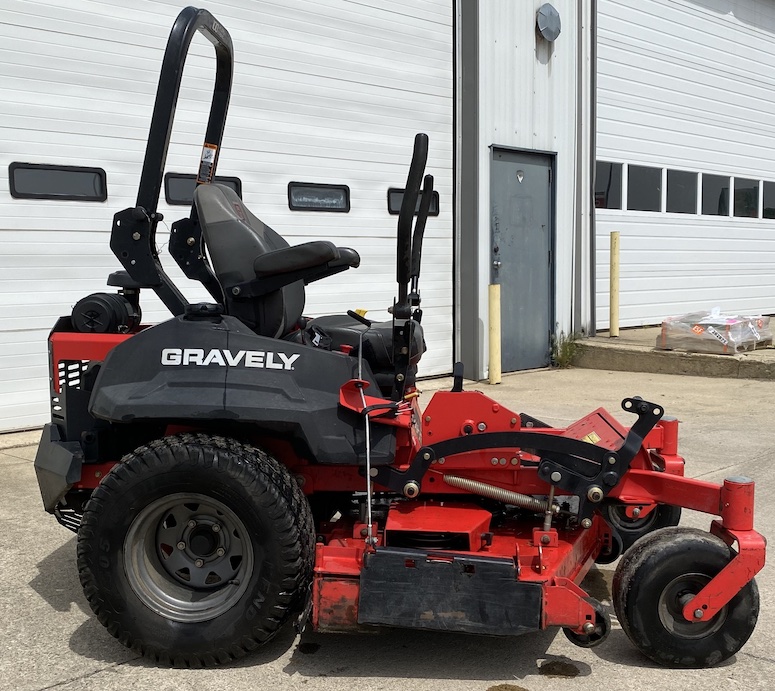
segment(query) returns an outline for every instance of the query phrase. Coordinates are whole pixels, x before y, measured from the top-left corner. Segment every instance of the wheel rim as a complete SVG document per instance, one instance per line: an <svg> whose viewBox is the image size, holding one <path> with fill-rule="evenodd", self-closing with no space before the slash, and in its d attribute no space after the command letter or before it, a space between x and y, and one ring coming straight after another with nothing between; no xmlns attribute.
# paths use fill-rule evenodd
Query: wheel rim
<svg viewBox="0 0 775 691"><path fill-rule="evenodd" d="M723 607L714 617L705 621L701 620L687 621L683 615L683 607L694 598L711 579L709 575L698 573L692 573L679 576L674 579L663 589L658 602L658 611L661 622L666 629L675 635L687 639L700 639L712 634L722 628L727 616L727 606Z"/></svg>
<svg viewBox="0 0 775 691"><path fill-rule="evenodd" d="M657 522L660 509L660 506L657 506L643 518L631 518L626 515L627 505L616 504L609 507L607 519L618 529L625 532L648 532Z"/></svg>
<svg viewBox="0 0 775 691"><path fill-rule="evenodd" d="M142 509L131 525L124 542L124 566L130 585L140 600L153 611L171 620L185 622L207 621L224 613L238 602L246 590L254 565L254 550L245 526L232 510L218 500L201 494L179 493L159 499Z"/></svg>

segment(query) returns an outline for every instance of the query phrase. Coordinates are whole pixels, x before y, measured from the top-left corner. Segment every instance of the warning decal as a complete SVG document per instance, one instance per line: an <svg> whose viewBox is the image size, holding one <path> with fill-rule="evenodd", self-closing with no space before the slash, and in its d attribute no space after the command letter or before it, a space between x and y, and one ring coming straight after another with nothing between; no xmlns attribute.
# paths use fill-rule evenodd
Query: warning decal
<svg viewBox="0 0 775 691"><path fill-rule="evenodd" d="M211 182L214 174L218 147L214 144L204 143L202 152L199 171L197 178L197 183L207 183Z"/></svg>

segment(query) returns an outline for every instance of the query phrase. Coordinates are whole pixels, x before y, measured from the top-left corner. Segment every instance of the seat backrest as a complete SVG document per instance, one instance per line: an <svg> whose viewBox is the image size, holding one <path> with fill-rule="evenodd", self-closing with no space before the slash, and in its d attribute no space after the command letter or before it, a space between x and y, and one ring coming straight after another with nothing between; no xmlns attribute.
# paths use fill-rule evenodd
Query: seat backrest
<svg viewBox="0 0 775 691"><path fill-rule="evenodd" d="M231 188L216 184L206 184L195 187L194 202L209 257L224 293L227 313L237 317L260 335L279 338L295 328L302 314L305 298L303 281L298 281L263 296L247 300L235 299L231 289L235 286L255 279L254 261L259 256L271 251L288 247L288 243L277 233L250 212L239 197Z"/></svg>

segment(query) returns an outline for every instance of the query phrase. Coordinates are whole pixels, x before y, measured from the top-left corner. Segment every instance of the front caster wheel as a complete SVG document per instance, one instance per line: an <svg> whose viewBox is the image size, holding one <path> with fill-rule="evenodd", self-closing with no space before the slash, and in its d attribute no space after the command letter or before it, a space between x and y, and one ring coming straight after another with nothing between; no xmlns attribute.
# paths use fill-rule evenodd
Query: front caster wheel
<svg viewBox="0 0 775 691"><path fill-rule="evenodd" d="M673 505L659 504L644 517L628 517L626 511L628 505L612 501L604 504L602 508L603 516L614 531L619 535L622 545L622 552L626 551L640 538L658 529L678 525L681 515L681 508ZM601 563L612 563L610 562L597 562Z"/></svg>
<svg viewBox="0 0 775 691"><path fill-rule="evenodd" d="M746 642L755 628L759 609L759 595L755 581L751 581L721 610L709 620L689 621L682 616L683 607L735 556L732 550L716 536L698 530L683 528L665 528L646 536L624 555L615 572L612 589L614 609L625 633L639 650L658 664L678 668L703 668L715 665L735 654Z"/></svg>
<svg viewBox="0 0 775 691"><path fill-rule="evenodd" d="M567 628L563 628L563 632L570 642L580 647L586 648L590 648L598 646L606 640L611 630L611 622L608 613L605 609L602 604L595 600L588 598L595 610L595 623L587 622L588 631L583 634L577 633L571 629Z"/></svg>

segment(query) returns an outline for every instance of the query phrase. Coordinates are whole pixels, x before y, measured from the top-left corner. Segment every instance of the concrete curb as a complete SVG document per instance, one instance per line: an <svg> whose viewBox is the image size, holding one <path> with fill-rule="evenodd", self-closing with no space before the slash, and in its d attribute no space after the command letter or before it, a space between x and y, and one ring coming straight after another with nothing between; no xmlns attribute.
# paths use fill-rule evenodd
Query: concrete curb
<svg viewBox="0 0 775 691"><path fill-rule="evenodd" d="M0 450L4 450L35 445L39 442L41 434L40 428L32 430L0 434Z"/></svg>
<svg viewBox="0 0 775 691"><path fill-rule="evenodd" d="M653 348L631 344L625 345L590 340L579 342L573 365L581 368L711 377L775 380L775 359L766 351L734 355L720 355L657 350Z"/></svg>

